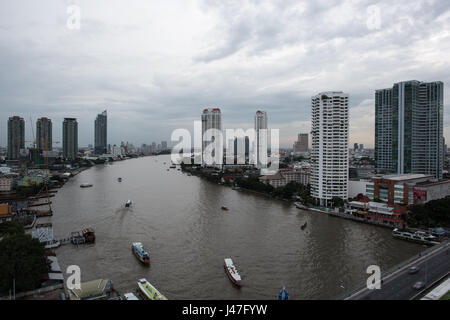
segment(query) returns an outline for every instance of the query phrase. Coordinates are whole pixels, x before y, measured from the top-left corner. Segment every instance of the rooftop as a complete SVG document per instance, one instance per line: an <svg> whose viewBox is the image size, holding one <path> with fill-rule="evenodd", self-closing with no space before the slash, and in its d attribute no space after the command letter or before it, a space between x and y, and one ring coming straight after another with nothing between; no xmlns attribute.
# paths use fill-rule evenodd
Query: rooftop
<svg viewBox="0 0 450 320"><path fill-rule="evenodd" d="M383 179L397 181L413 180L420 179L429 178L433 178L435 177L431 175L419 174L391 174L393 175L388 175L372 177L375 179Z"/></svg>

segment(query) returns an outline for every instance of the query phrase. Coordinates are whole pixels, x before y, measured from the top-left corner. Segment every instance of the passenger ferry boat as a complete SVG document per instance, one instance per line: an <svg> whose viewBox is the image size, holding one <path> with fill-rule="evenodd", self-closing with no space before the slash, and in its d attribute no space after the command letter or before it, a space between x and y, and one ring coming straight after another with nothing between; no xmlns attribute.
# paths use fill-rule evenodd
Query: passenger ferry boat
<svg viewBox="0 0 450 320"><path fill-rule="evenodd" d="M168 300L165 296L160 293L156 288L145 279L140 279L137 283L138 288L141 295L147 300Z"/></svg>
<svg viewBox="0 0 450 320"><path fill-rule="evenodd" d="M224 268L228 276L232 282L234 284L239 287L242 286L241 276L239 274L235 267L231 258L228 258L224 259Z"/></svg>
<svg viewBox="0 0 450 320"><path fill-rule="evenodd" d="M134 242L132 245L131 249L133 253L139 261L141 261L143 264L148 265L150 264L150 257L149 253L145 250L142 243L138 242Z"/></svg>
<svg viewBox="0 0 450 320"><path fill-rule="evenodd" d="M435 236L432 235L422 231L411 232L409 231L401 231L396 228L397 229L394 229L392 233L393 237L400 239L427 245L435 245L440 243Z"/></svg>

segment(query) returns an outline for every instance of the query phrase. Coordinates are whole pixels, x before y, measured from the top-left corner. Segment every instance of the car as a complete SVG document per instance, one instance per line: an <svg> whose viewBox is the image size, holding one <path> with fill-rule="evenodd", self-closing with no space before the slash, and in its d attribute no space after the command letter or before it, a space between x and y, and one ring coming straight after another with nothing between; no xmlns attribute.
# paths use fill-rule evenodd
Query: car
<svg viewBox="0 0 450 320"><path fill-rule="evenodd" d="M413 286L414 289L418 290L422 289L425 285L425 283L421 281L417 281L419 282L416 282Z"/></svg>
<svg viewBox="0 0 450 320"><path fill-rule="evenodd" d="M416 266L412 266L411 268L410 266L408 273L410 274L414 274L418 272L419 272L420 268Z"/></svg>

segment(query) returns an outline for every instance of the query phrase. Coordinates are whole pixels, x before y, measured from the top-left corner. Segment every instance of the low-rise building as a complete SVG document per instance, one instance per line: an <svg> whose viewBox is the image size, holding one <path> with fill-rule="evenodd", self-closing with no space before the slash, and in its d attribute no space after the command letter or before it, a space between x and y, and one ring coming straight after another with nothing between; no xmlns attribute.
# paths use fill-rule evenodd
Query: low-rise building
<svg viewBox="0 0 450 320"><path fill-rule="evenodd" d="M0 192L10 192L13 190L15 182L15 180L13 177L9 176L0 176Z"/></svg>
<svg viewBox="0 0 450 320"><path fill-rule="evenodd" d="M284 186L291 182L296 182L300 184L307 185L310 183L310 168L300 168L298 169L280 169L279 172L273 175L265 175L260 177L260 181L264 183L269 184L276 188Z"/></svg>
<svg viewBox="0 0 450 320"><path fill-rule="evenodd" d="M277 172L279 173L272 175L266 175L259 178L260 181L267 184L271 185L275 188L281 187L286 185L286 180L281 173Z"/></svg>
<svg viewBox="0 0 450 320"><path fill-rule="evenodd" d="M311 169L309 168L298 168L296 169L280 169L280 172L285 179L286 180L286 184L293 181L298 183L301 184L306 185L310 184Z"/></svg>
<svg viewBox="0 0 450 320"><path fill-rule="evenodd" d="M37 185L42 185L40 184L44 183L44 178L41 176L24 176L24 177L18 180L17 185L19 187L29 187Z"/></svg>
<svg viewBox="0 0 450 320"><path fill-rule="evenodd" d="M397 175L377 176L372 178L372 181L367 184L366 189L366 195L372 200L379 200L387 203L392 206L396 204L404 205L423 204L433 200L440 199L450 195L450 180L444 180L438 181L433 175L417 174L404 174L402 175Z"/></svg>
<svg viewBox="0 0 450 320"><path fill-rule="evenodd" d="M381 224L388 225L395 227L403 227L405 223L402 216L406 212L406 208L399 206L390 206L386 203L370 202L350 201L348 205L346 212L356 217L361 218L367 220L371 222L376 222Z"/></svg>

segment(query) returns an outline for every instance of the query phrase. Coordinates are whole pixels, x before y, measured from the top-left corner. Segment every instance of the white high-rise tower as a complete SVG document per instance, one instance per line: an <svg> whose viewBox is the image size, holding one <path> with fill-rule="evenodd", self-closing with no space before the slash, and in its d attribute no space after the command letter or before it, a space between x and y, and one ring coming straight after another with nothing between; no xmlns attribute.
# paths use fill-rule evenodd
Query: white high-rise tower
<svg viewBox="0 0 450 320"><path fill-rule="evenodd" d="M202 115L202 165L204 166L206 165L204 152L209 145L214 142L216 137L213 137L213 141L204 141L204 137L207 130L212 129L216 129L222 132L222 123L221 110L218 108L213 108L211 109L204 109ZM221 147L223 144L223 140L220 145ZM222 154L222 150L220 150L219 153ZM214 164L209 164L212 165Z"/></svg>
<svg viewBox="0 0 450 320"><path fill-rule="evenodd" d="M260 168L265 165L267 165L267 147L268 143L267 124L267 112L258 110L255 116L255 133L256 137L255 141L256 147L254 150L256 155L256 164L258 168Z"/></svg>
<svg viewBox="0 0 450 320"><path fill-rule="evenodd" d="M312 137L311 169L311 196L315 198L322 205L327 205L333 197L338 197L345 201L348 197L348 182L349 162L348 149L349 115L348 107L349 95L342 92L324 92L312 97L312 129L311 133Z"/></svg>

